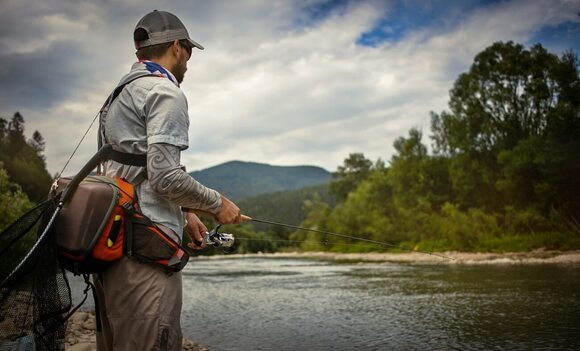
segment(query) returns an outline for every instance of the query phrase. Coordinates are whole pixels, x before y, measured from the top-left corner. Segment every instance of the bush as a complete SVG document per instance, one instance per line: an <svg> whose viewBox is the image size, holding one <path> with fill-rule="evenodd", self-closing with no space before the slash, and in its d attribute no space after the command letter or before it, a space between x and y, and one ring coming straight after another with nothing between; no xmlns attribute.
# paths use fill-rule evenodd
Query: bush
<svg viewBox="0 0 580 351"><path fill-rule="evenodd" d="M6 171L0 162L0 212L3 216L0 216L0 230L4 230L9 225L13 222L25 212L33 207L34 204L31 202L18 184L10 182Z"/></svg>

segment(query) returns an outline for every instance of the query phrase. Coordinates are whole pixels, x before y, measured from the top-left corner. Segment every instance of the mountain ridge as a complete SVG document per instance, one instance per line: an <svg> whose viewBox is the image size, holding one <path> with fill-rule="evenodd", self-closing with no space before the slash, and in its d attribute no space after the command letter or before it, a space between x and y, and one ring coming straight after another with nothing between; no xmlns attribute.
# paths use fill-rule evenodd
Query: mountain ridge
<svg viewBox="0 0 580 351"><path fill-rule="evenodd" d="M249 161L233 160L204 169L190 172L191 176L204 185L214 189L235 201L245 198L273 192L291 190L326 183L331 180L332 174L322 167L309 165L289 166L279 166Z"/></svg>
<svg viewBox="0 0 580 351"><path fill-rule="evenodd" d="M195 170L188 173L194 173L204 171L206 171L223 166L236 165L247 165L264 166L276 168L286 168L305 167L309 168L310 167L314 168L321 169L329 173L331 173L324 168L319 166L313 165L301 164L303 165L289 165L291 166L283 165L275 165L253 161L234 160L230 160L216 165L207 167L199 170Z"/></svg>

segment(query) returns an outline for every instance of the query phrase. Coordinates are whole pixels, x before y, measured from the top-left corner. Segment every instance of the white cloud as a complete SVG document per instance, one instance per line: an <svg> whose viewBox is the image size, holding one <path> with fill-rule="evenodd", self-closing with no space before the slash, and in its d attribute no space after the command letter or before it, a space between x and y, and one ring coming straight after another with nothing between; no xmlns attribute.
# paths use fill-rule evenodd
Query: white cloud
<svg viewBox="0 0 580 351"><path fill-rule="evenodd" d="M445 110L449 91L458 74L468 69L475 54L496 41L513 40L524 44L543 26L578 20L573 17L577 3L568 1L519 1L501 2L466 13L459 18L449 18L449 25L438 28L422 28L409 33L398 42L387 42L376 47L361 47L355 42L363 32L370 30L387 11L388 2L357 2L332 13L324 20L297 27L297 23L306 22L300 2L217 1L194 3L184 1L171 3L168 11L174 11L186 23L193 38L206 46L206 50L194 52L183 87L189 100L191 118L190 149L183 154L183 162L191 171L234 159L281 164L315 164L333 171L350 152L363 152L369 158L390 159L393 141L414 126L422 128L425 136L429 135L429 111ZM49 168L53 173L59 170L108 93L133 61L131 41L132 30L139 17L156 7L149 3L138 2L114 6L92 2L82 6L67 4L75 10L46 13L34 31L44 30L49 42L67 41L76 42L83 54L74 63L83 87L54 106L41 111L18 107L27 121L28 128L41 130L46 139ZM95 149L94 133L90 133L71 166L71 171L79 168ZM0 45L5 45L9 40L0 38Z"/></svg>

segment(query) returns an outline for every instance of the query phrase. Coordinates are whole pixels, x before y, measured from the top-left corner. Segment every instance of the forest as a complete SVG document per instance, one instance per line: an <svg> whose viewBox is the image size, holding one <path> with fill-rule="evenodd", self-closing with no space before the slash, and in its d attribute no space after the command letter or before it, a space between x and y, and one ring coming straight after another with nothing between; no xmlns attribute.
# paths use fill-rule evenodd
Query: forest
<svg viewBox="0 0 580 351"><path fill-rule="evenodd" d="M420 128L412 128L394 141L394 153L389 160L370 160L362 153L351 153L336 170L328 187L312 187L302 204L292 197L292 219L301 218L300 226L345 234L387 243L408 250L437 251L524 251L538 249L580 250L580 77L578 56L571 50L558 57L538 44L528 48L514 42L497 42L476 55L470 69L458 77L449 93L448 110L430 113L431 127L427 137ZM46 169L43 138L37 130L28 141L24 135L24 118L16 112L10 121L0 118L0 230L4 228L27 209L45 198L52 179ZM343 252L381 251L394 248L320 234L263 226L225 226L224 231L234 233L238 239L238 252L315 250ZM269 214L278 213L277 220L284 221L283 211L276 211L276 204L285 202L281 194L273 194L271 199L261 195ZM220 251L207 249L207 255Z"/></svg>

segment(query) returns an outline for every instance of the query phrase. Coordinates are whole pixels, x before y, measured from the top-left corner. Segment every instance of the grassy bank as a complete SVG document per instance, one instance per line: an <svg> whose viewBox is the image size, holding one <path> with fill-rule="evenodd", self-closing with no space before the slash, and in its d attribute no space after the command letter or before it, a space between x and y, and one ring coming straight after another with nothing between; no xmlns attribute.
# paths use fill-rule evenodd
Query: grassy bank
<svg viewBox="0 0 580 351"><path fill-rule="evenodd" d="M496 253L517 252L529 252L535 250L559 250L563 251L576 250L580 250L580 235L575 235L568 233L550 232L548 233L535 233L524 235L513 235L491 236L482 237L476 242L472 243L473 249L468 252ZM456 250L452 242L445 240L424 240L419 242L414 245L410 243L403 243L403 247L412 247L416 250L434 251L439 252Z"/></svg>

